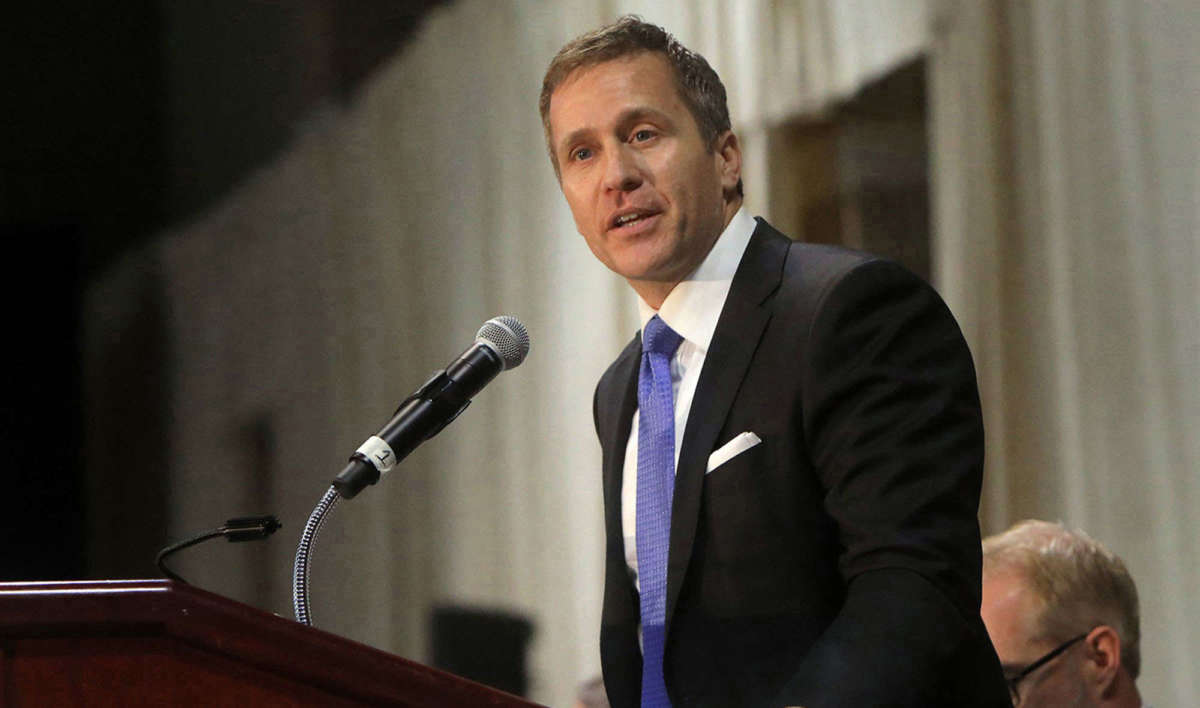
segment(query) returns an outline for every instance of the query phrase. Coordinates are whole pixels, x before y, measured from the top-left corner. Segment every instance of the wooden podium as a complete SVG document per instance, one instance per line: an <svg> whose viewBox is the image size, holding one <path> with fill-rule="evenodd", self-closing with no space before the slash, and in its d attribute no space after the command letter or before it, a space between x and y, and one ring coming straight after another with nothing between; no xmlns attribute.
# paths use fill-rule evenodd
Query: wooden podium
<svg viewBox="0 0 1200 708"><path fill-rule="evenodd" d="M536 704L482 685L259 610L191 586L158 579L27 583L0 583L0 707L15 708L34 706L361 706L530 708Z"/></svg>

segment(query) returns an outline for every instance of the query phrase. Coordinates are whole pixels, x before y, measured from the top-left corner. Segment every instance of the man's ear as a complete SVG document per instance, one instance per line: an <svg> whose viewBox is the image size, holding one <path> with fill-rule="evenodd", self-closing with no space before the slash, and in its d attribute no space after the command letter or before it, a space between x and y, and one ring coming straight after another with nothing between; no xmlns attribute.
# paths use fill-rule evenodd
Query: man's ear
<svg viewBox="0 0 1200 708"><path fill-rule="evenodd" d="M1121 644L1119 636L1115 629L1106 625L1100 625L1093 629L1084 640L1085 662L1085 677L1089 693L1097 700L1110 696L1117 686L1117 679L1121 666Z"/></svg>
<svg viewBox="0 0 1200 708"><path fill-rule="evenodd" d="M713 151L718 162L723 192L727 195L736 193L736 188L741 178L742 160L740 145L736 136L732 131L728 130L716 137Z"/></svg>

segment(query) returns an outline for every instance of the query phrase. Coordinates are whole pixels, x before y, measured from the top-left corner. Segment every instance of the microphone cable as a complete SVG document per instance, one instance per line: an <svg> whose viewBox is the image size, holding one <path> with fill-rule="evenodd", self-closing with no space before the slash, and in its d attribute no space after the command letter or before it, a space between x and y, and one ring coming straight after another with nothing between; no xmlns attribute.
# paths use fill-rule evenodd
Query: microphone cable
<svg viewBox="0 0 1200 708"><path fill-rule="evenodd" d="M283 526L274 515L241 517L226 520L225 525L163 548L156 556L155 562L161 573L168 578L184 584L191 584L167 566L165 560L176 552L214 538L224 536L230 542L241 542L265 539Z"/></svg>

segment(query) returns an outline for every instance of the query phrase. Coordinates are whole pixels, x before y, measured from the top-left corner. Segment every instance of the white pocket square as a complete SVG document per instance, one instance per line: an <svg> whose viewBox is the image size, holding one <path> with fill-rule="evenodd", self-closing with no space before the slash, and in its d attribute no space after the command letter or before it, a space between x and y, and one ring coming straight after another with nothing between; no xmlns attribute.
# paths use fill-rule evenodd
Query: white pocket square
<svg viewBox="0 0 1200 708"><path fill-rule="evenodd" d="M735 437L715 451L708 458L706 474L743 452L752 448L763 441L754 433L747 431Z"/></svg>

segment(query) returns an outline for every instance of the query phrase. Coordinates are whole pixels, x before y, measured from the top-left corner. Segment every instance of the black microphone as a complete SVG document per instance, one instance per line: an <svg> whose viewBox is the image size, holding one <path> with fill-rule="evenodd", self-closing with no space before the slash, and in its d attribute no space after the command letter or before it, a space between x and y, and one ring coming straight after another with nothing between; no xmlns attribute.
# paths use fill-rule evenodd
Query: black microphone
<svg viewBox="0 0 1200 708"><path fill-rule="evenodd" d="M421 443L437 434L469 405L471 398L502 371L516 367L525 359L530 347L529 336L523 324L513 316L500 316L487 320L477 333L475 343L444 369L435 373L426 383L401 403L393 417L376 435L369 438L354 452L347 467L331 482L342 498L350 499L366 486L374 484Z"/></svg>

